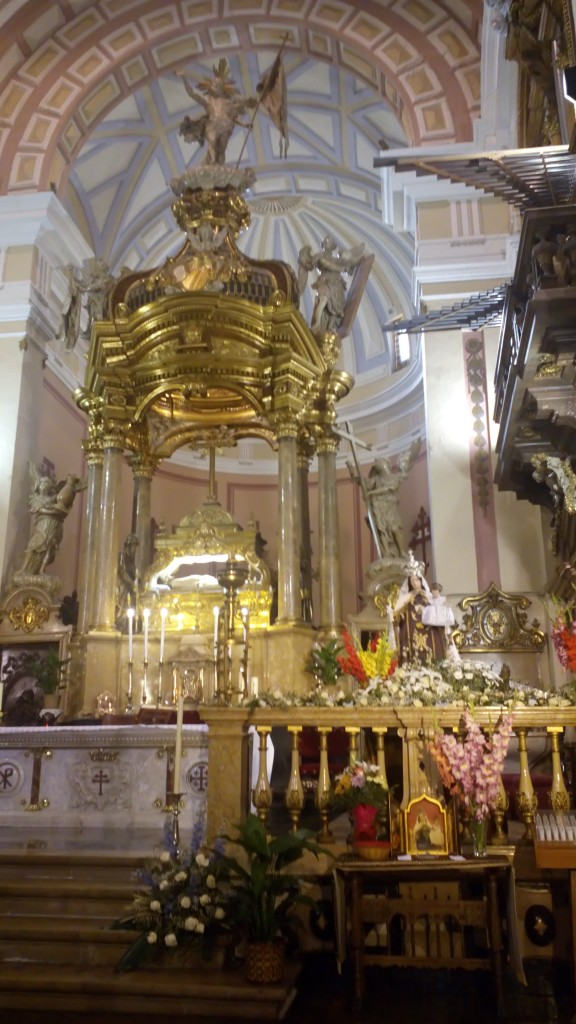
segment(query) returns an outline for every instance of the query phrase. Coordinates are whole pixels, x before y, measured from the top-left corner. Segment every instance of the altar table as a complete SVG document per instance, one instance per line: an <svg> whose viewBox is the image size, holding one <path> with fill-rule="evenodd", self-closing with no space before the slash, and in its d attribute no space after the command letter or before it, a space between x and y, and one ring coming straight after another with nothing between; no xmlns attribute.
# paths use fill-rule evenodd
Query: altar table
<svg viewBox="0 0 576 1024"><path fill-rule="evenodd" d="M30 828L33 819L36 828L108 829L120 843L128 830L155 828L161 833L167 810L167 793L173 789L173 755L176 731L175 725L134 725L125 726L94 725L0 728L0 814L4 832L8 829ZM184 797L180 824L188 831L205 807L208 770L207 726L201 725L184 725L183 732L180 790Z"/></svg>
<svg viewBox="0 0 576 1024"><path fill-rule="evenodd" d="M445 858L380 861L365 861L351 858L339 861L333 869L338 960L343 963L349 946L352 963L354 1007L361 1010L365 989L365 970L366 965L492 969L498 1017L504 1014L503 976L504 966L503 922L510 917L508 903L510 892L514 888L512 867L506 856L489 856L482 858L455 860ZM379 949L366 945L365 925L377 926L384 934L384 943ZM485 950L478 950L478 939L483 933L486 944Z"/></svg>

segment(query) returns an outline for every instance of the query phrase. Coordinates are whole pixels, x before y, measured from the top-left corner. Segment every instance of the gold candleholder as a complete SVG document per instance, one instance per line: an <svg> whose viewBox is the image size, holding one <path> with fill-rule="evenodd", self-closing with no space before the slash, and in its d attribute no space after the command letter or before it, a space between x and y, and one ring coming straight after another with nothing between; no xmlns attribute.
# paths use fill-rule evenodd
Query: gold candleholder
<svg viewBox="0 0 576 1024"><path fill-rule="evenodd" d="M142 680L141 701L141 705L144 706L147 704L147 684L148 662L147 658L143 663L143 676Z"/></svg>
<svg viewBox="0 0 576 1024"><path fill-rule="evenodd" d="M171 816L171 822L170 837L174 856L178 856L179 852L179 844L180 840L179 831L179 825L180 803L183 793L169 792L166 794L167 800L167 809Z"/></svg>
<svg viewBox="0 0 576 1024"><path fill-rule="evenodd" d="M132 701L133 693L133 660L128 660L128 672L127 695L126 713L133 714L134 708Z"/></svg>
<svg viewBox="0 0 576 1024"><path fill-rule="evenodd" d="M158 669L159 670L158 683L157 707L162 706L163 680L163 670L164 664L163 660L160 659Z"/></svg>

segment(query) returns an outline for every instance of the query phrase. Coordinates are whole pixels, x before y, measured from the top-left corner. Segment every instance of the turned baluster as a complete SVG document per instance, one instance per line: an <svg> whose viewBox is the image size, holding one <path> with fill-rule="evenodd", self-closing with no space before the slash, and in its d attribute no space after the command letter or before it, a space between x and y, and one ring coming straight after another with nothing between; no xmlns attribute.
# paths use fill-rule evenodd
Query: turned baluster
<svg viewBox="0 0 576 1024"><path fill-rule="evenodd" d="M259 739L259 765L258 776L253 790L252 799L253 803L256 808L257 814L261 821L266 822L267 816L272 803L272 791L269 783L267 769L267 738L271 731L271 726L265 726L257 725L256 729Z"/></svg>
<svg viewBox="0 0 576 1024"><path fill-rule="evenodd" d="M388 784L386 772L384 738L387 731L387 727L373 727L372 731L376 737L377 749L377 755L376 760L380 773L383 777L386 788L388 788Z"/></svg>
<svg viewBox="0 0 576 1024"><path fill-rule="evenodd" d="M290 815L292 832L297 831L300 818L304 805L305 797L300 773L299 754L299 736L302 730L302 726L287 726L288 731L291 735L291 768L289 780L285 795L285 803Z"/></svg>
<svg viewBox="0 0 576 1024"><path fill-rule="evenodd" d="M321 830L319 834L319 841L325 844L335 842L334 837L328 825L328 821L332 800L332 794L329 770L327 740L328 734L332 731L332 727L317 727L320 740L319 763L319 773L315 799L321 820Z"/></svg>
<svg viewBox="0 0 576 1024"><path fill-rule="evenodd" d="M516 805L518 813L525 826L525 831L522 841L532 841L531 828L537 806L537 799L533 787L529 767L525 727L515 729L518 740L518 747L520 771L518 788L516 794Z"/></svg>
<svg viewBox="0 0 576 1024"><path fill-rule="evenodd" d="M564 812L569 810L570 802L562 771L559 743L559 737L563 730L563 726L548 726L546 731L550 734L551 740L552 782L552 787L549 793L550 806L554 812Z"/></svg>
<svg viewBox="0 0 576 1024"><path fill-rule="evenodd" d="M501 772L499 773L498 780L498 790L495 803L491 813L494 826L490 840L490 844L496 846L506 845L508 838L504 825L509 805L509 799L503 781ZM495 724L494 731L498 727Z"/></svg>
<svg viewBox="0 0 576 1024"><path fill-rule="evenodd" d="M349 761L350 767L353 767L355 763L359 760L359 741L360 727L350 727L346 726L345 731L349 737Z"/></svg>

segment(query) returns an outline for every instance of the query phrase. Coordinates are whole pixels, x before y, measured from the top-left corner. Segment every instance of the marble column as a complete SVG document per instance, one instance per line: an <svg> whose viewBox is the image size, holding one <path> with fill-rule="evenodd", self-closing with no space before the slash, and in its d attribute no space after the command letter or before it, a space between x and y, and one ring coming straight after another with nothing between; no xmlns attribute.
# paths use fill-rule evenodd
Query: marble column
<svg viewBox="0 0 576 1024"><path fill-rule="evenodd" d="M117 570L120 545L119 515L121 468L123 440L119 434L104 439L104 453L102 473L101 502L101 511L98 524L94 570L94 612L91 627L99 631L110 631L114 629L116 596Z"/></svg>
<svg viewBox="0 0 576 1024"><path fill-rule="evenodd" d="M278 520L279 525L278 582L278 624L287 624L301 621L300 582L300 529L301 517L298 480L296 424L292 428L284 425L278 438L279 466Z"/></svg>
<svg viewBox="0 0 576 1024"><path fill-rule="evenodd" d="M342 613L339 544L339 533L336 482L336 455L338 448L338 439L328 435L322 438L318 445L318 532L319 554L320 596L320 628L327 633L335 634L342 629Z"/></svg>
<svg viewBox="0 0 576 1024"><path fill-rule="evenodd" d="M95 563L101 503L103 454L100 445L88 440L83 443L87 468L87 490L84 513L79 564L78 597L79 605L78 630L81 634L87 632L94 616L94 596L96 575L92 570Z"/></svg>
<svg viewBox="0 0 576 1024"><path fill-rule="evenodd" d="M158 461L148 456L137 456L130 460L134 476L134 513L133 531L138 538L138 547L136 553L136 561L137 581L141 582L150 564L151 536L151 491L152 477Z"/></svg>
<svg viewBox="0 0 576 1024"><path fill-rule="evenodd" d="M309 492L309 453L299 448L298 455L298 478L301 516L300 533L300 572L301 610L302 618L307 622L313 623L312 585L312 555Z"/></svg>

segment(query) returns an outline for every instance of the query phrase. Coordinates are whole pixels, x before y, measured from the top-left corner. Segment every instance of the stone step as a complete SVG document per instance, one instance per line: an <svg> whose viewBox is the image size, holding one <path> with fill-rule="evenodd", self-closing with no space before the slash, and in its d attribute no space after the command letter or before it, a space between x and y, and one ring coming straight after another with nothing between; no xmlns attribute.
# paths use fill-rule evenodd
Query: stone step
<svg viewBox="0 0 576 1024"><path fill-rule="evenodd" d="M3 879L55 879L83 880L95 882L104 881L113 876L116 881L133 882L136 871L147 862L147 858L130 855L112 854L99 858L88 855L73 858L68 854L50 854L36 853L32 855L25 853L19 860L17 855L8 855L0 852L0 875Z"/></svg>
<svg viewBox="0 0 576 1024"><path fill-rule="evenodd" d="M0 880L0 919L5 914L22 917L28 915L58 918L82 916L86 919L107 918L109 922L126 915L137 886L136 881L118 881L114 878L107 881L89 882L76 879L25 879Z"/></svg>
<svg viewBox="0 0 576 1024"><path fill-rule="evenodd" d="M116 965L125 951L138 937L139 932L130 930L110 929L108 921L86 923L84 918L54 920L49 918L37 917L18 918L0 917L0 962L24 961L45 964L97 966L95 965Z"/></svg>
<svg viewBox="0 0 576 1024"><path fill-rule="evenodd" d="M44 916L50 918L83 916L91 921L104 920L109 923L126 915L131 901L131 892L91 899L79 893L72 896L66 893L60 895L44 894L39 902L38 895L18 893L14 894L0 894L0 920L4 915L24 917L30 915Z"/></svg>
<svg viewBox="0 0 576 1024"><path fill-rule="evenodd" d="M172 1017L189 1017L191 1021L201 1017L218 1017L228 1019L281 1020L295 996L299 965L287 963L283 982L275 985L255 985L245 981L240 971L224 972L218 970L198 972L157 968L141 969L129 974L115 974L110 967L94 968L62 965L57 968L37 964L0 962L0 1010L23 1010L28 1009L97 1014L106 1014L107 1020L115 1014L160 1015L167 1021Z"/></svg>

